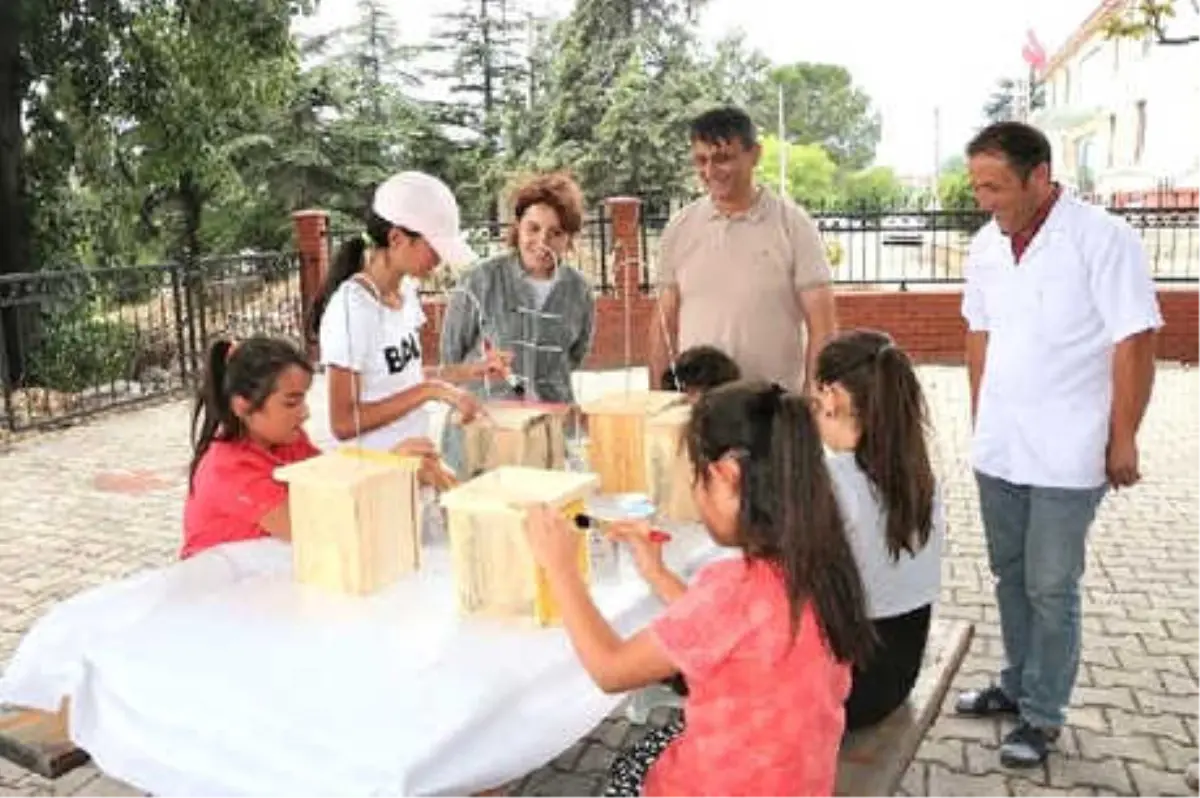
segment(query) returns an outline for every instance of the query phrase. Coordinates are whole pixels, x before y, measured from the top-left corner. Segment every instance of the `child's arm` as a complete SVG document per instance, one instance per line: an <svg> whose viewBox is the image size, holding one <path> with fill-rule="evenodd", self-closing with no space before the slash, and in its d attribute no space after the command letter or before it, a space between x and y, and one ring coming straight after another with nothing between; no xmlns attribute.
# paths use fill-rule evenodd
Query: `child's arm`
<svg viewBox="0 0 1200 798"><path fill-rule="evenodd" d="M688 586L664 564L662 557L662 543L652 539L650 525L642 520L631 522L615 522L608 527L607 535L628 545L633 555L635 564L640 574L660 600L668 604L676 600L686 592Z"/></svg>
<svg viewBox="0 0 1200 798"><path fill-rule="evenodd" d="M575 564L579 530L573 529L559 513L549 508L529 508L526 530L534 556L546 572L549 585L560 610L564 625L583 666L598 686L606 692L616 693L660 681L679 671L651 633L645 629L627 641L621 639L596 608Z"/></svg>
<svg viewBox="0 0 1200 798"><path fill-rule="evenodd" d="M649 630L644 630L627 640L621 639L599 612L573 563L568 563L562 568L547 568L548 581L563 618L563 623L581 663L600 689L608 693L616 693L651 684L667 678L678 671ZM571 529L566 534L580 534Z"/></svg>
<svg viewBox="0 0 1200 798"><path fill-rule="evenodd" d="M263 515L257 525L272 537L284 541L291 541L291 528L289 503L286 498L281 503Z"/></svg>
<svg viewBox="0 0 1200 798"><path fill-rule="evenodd" d="M359 429L366 432L386 426L405 416L430 401L440 401L452 406L468 421L479 412L479 402L475 397L463 390L443 381L425 381L378 401L357 401L359 377L355 372L331 365L328 369L329 415L331 431L340 441L355 437ZM356 420L355 411L356 403L358 416Z"/></svg>

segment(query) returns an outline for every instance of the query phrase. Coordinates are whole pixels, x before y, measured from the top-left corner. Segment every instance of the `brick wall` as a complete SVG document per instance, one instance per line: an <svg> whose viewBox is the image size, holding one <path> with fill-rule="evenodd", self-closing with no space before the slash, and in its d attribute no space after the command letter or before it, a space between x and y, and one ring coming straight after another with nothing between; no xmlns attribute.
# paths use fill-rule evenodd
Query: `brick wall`
<svg viewBox="0 0 1200 798"><path fill-rule="evenodd" d="M846 290L838 292L837 307L840 325L844 328L867 327L885 330L919 363L961 363L966 329L960 315L961 292L955 291L893 291L871 292ZM1158 338L1159 359L1195 364L1200 358L1198 331L1200 296L1196 289L1163 288L1158 294L1166 326ZM595 342L585 367L594 369L622 367L626 363L624 301L613 297L600 297L597 301L597 326ZM644 294L629 298L630 363L644 366L648 353L648 327L654 308L653 300ZM436 362L438 333L444 307L440 300L429 300L425 307L429 322L423 332L423 343L427 361Z"/></svg>

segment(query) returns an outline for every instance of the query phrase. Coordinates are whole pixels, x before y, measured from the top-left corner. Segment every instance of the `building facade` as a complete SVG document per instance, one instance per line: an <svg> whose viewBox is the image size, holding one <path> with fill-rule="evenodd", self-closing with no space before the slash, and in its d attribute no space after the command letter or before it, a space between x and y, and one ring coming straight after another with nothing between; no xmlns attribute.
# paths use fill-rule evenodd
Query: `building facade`
<svg viewBox="0 0 1200 798"><path fill-rule="evenodd" d="M1077 192L1111 197L1117 205L1195 204L1200 183L1200 43L1164 46L1152 36L1139 40L1106 38L1104 25L1112 15L1122 12L1129 0L1105 0L1050 58L1044 71L1045 103L1030 119L1050 137L1057 177ZM1177 2L1171 27L1192 31L1200 26L1200 15L1189 1Z"/></svg>

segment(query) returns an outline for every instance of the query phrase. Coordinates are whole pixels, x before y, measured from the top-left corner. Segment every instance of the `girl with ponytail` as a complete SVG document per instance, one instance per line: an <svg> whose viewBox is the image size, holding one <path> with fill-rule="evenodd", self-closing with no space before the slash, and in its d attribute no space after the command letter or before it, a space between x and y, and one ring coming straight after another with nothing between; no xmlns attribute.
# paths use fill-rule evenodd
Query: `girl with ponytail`
<svg viewBox="0 0 1200 798"><path fill-rule="evenodd" d="M866 330L844 332L826 344L817 358L815 412L823 441L829 450L828 464L851 545L864 582L868 610L880 643L871 659L857 666L847 708L847 726L852 729L879 722L904 702L917 679L927 640L931 613L940 589L940 561L946 522L929 455L927 407L917 375L907 355L885 333Z"/></svg>
<svg viewBox="0 0 1200 798"><path fill-rule="evenodd" d="M276 468L321 454L303 430L308 416L306 397L314 372L304 353L287 340L257 336L236 344L224 338L211 344L192 420L193 455L189 473L189 489L184 508L184 540L180 554L183 559L220 544L266 537L290 540L291 534L286 485L274 479ZM401 453L424 458L419 476L423 483L434 484L442 468L429 441L412 438L395 447Z"/></svg>
<svg viewBox="0 0 1200 798"><path fill-rule="evenodd" d="M273 472L279 466L304 460L320 453L302 429L308 415L306 395L312 380L312 368L303 352L286 340L255 336L239 344L224 339L213 342L208 352L205 373L193 413L192 428L193 455L190 467L189 490L184 509L184 541L180 555L183 559L218 544L269 536L290 540L286 486L273 480Z"/></svg>
<svg viewBox="0 0 1200 798"><path fill-rule="evenodd" d="M734 382L711 389L698 398L686 431L686 448L694 470L693 497L710 536L722 546L740 548L743 556L711 563L687 585L663 565L661 546L641 523L615 525L611 532L631 545L638 570L667 607L648 628L623 641L598 612L575 566L575 531L554 510L532 510L526 530L535 559L543 566L572 643L584 666L602 690L620 692L650 684L680 671L689 682L685 719L653 732L613 762L607 795L831 795L853 664L866 662L874 642L862 587L835 498L816 425L805 400L764 382Z"/></svg>
<svg viewBox="0 0 1200 798"><path fill-rule="evenodd" d="M325 284L314 302L309 332L319 340L322 362L328 371L329 417L331 430L339 440L356 438L365 449L389 450L408 438L428 438L429 426L425 406L432 401L448 404L467 422L480 411L479 400L455 384L479 380L485 375L505 379L511 354L491 351L482 360L440 368L424 367L421 332L426 320L417 286L442 263L464 266L476 258L461 236L458 205L449 188L437 178L418 172L403 172L390 177L376 189L365 232L344 242L331 265Z"/></svg>

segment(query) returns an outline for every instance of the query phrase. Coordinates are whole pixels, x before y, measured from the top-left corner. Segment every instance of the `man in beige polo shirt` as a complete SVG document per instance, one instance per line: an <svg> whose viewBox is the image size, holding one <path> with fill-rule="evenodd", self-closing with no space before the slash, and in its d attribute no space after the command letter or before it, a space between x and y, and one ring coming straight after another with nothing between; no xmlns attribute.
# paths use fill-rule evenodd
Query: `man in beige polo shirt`
<svg viewBox="0 0 1200 798"><path fill-rule="evenodd" d="M820 235L812 219L794 203L755 183L754 170L761 153L750 118L738 108L720 108L703 113L690 125L694 168L708 193L675 214L662 235L658 266L659 300L649 329L651 381L657 386L673 355L695 345L714 345L736 361L744 377L770 380L792 390L808 390L805 374L811 374L820 345L837 329L829 267Z"/></svg>

